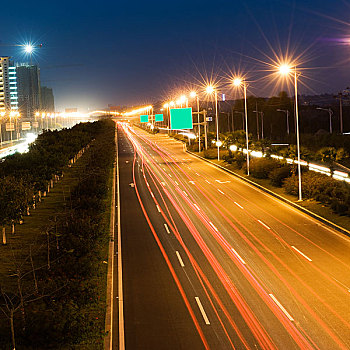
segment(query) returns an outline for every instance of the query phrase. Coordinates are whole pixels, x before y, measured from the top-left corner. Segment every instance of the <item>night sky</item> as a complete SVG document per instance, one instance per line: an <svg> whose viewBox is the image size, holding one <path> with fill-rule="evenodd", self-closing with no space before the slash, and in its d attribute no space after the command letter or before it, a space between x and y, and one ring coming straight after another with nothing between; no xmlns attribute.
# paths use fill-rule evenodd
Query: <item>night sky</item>
<svg viewBox="0 0 350 350"><path fill-rule="evenodd" d="M281 87L272 84L268 65L276 52L277 56L288 51L300 57L299 61L302 72L300 92L306 94L338 92L350 85L350 44L347 44L350 33L350 1L297 0L293 1L252 0L178 1L46 1L19 1L13 2L3 2L1 10L1 30L0 39L2 44L17 44L29 41L44 44L33 59L40 64L42 84L53 87L56 100L56 109L61 110L66 107L79 107L82 111L108 105L135 105L163 100L192 86L198 86L208 79L218 79L223 83L229 74L244 72L249 82L249 93L261 96L269 96L279 91ZM0 46L0 55L9 55L19 62L27 61L20 48ZM230 89L225 88L223 92L230 96Z"/></svg>

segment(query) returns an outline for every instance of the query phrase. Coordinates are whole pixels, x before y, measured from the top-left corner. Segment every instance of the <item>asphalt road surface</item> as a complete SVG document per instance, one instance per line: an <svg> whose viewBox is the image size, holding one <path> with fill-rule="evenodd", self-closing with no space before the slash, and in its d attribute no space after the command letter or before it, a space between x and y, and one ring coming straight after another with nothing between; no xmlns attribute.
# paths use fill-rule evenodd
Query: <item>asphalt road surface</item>
<svg viewBox="0 0 350 350"><path fill-rule="evenodd" d="M118 129L123 267L125 338L126 349L350 349L350 239L330 229L283 203L223 171L184 152L181 144L165 135L153 135L121 123Z"/></svg>

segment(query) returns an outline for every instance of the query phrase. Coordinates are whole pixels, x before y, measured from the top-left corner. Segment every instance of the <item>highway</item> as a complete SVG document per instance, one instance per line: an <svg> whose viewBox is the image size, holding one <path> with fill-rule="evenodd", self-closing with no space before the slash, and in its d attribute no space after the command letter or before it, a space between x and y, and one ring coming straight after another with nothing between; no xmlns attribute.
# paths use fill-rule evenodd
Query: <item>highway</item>
<svg viewBox="0 0 350 350"><path fill-rule="evenodd" d="M125 323L125 349L350 349L350 238L332 230L252 186L213 166L184 152L182 144L163 134L152 135L126 124L118 125L123 264L124 311Z"/></svg>

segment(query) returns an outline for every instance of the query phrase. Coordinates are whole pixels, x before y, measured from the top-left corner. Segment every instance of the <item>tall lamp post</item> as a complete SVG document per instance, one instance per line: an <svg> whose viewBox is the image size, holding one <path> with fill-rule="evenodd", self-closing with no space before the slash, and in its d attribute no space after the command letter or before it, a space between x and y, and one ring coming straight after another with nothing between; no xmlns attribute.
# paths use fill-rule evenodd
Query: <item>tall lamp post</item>
<svg viewBox="0 0 350 350"><path fill-rule="evenodd" d="M286 64L281 64L278 68L280 74L284 76L294 75L293 76L294 80L295 100L295 105L296 127L297 149L298 169L298 173L299 201L302 201L302 189L301 174L300 153L300 147L299 126L298 104L298 75L296 65L293 70L293 68Z"/></svg>
<svg viewBox="0 0 350 350"><path fill-rule="evenodd" d="M199 104L199 99L198 95L195 91L191 91L193 92L190 92L190 97L193 98L191 99L196 98L197 111L197 115L198 131L198 143L199 141L198 148L199 146L198 151L199 153L201 150L201 131L200 127Z"/></svg>
<svg viewBox="0 0 350 350"><path fill-rule="evenodd" d="M327 108L324 108L318 107L317 110L321 110L326 111L329 113L329 129L331 134L332 132L332 120L333 112L331 108L325 109Z"/></svg>
<svg viewBox="0 0 350 350"><path fill-rule="evenodd" d="M277 109L278 112L282 112L286 114L287 128L287 134L289 135L290 132L289 127L289 110L287 110Z"/></svg>
<svg viewBox="0 0 350 350"><path fill-rule="evenodd" d="M217 90L212 85L208 85L206 88L207 95L208 94L214 94L215 100L215 109L216 123L216 127L217 137L216 144L218 152L218 162L220 159L220 147L222 144L222 143L219 139L219 128L218 107L218 103Z"/></svg>
<svg viewBox="0 0 350 350"><path fill-rule="evenodd" d="M247 163L247 173L248 177L250 175L249 164L249 143L248 124L247 105L247 84L245 80L241 78L235 78L233 81L233 85L237 87L243 86L244 96L244 100L245 112L244 110L245 116L246 135L246 139Z"/></svg>

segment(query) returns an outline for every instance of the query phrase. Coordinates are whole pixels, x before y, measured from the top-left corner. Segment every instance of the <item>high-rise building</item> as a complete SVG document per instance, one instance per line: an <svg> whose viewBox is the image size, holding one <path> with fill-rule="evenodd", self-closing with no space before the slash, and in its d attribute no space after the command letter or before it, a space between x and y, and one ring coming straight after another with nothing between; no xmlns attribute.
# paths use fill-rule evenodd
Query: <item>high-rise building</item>
<svg viewBox="0 0 350 350"><path fill-rule="evenodd" d="M31 65L23 64L16 67L17 78L18 100L18 106L21 113L22 117L28 118L32 118L37 110L41 110L41 99L40 76L40 70L37 65Z"/></svg>
<svg viewBox="0 0 350 350"><path fill-rule="evenodd" d="M54 97L52 88L49 88L45 86L41 86L41 109L46 112L50 112L51 113L55 111L54 102Z"/></svg>
<svg viewBox="0 0 350 350"><path fill-rule="evenodd" d="M17 92L16 68L10 60L10 57L6 56L7 57L0 57L0 112L17 111L18 107Z"/></svg>

